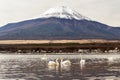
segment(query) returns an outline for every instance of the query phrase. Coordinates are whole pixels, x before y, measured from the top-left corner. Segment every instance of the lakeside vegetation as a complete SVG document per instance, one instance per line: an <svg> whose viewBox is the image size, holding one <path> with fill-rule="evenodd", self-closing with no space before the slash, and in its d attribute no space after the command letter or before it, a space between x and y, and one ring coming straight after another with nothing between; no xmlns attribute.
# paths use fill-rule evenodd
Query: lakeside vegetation
<svg viewBox="0 0 120 80"><path fill-rule="evenodd" d="M114 40L108 40L110 41L104 40L52 40L54 41L48 40L19 40L21 41L17 40L7 40L5 41L0 41L0 52L2 53L9 52L13 53L11 52L16 53L65 53L63 52L68 53L68 52L72 53L85 52L83 53L99 52L103 53L108 52L119 52L120 50L120 41ZM6 42L8 43L5 43Z"/></svg>

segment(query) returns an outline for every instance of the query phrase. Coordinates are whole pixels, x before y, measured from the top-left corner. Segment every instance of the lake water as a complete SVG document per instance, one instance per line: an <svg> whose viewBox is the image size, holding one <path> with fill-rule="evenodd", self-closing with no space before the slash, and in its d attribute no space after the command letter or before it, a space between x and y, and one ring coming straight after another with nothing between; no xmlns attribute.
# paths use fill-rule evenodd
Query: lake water
<svg viewBox="0 0 120 80"><path fill-rule="evenodd" d="M6 54L8 55L1 54L0 57L0 80L120 80L120 55L116 54L115 55L111 54L97 55L64 55L66 54L60 55L20 55L14 54L10 55ZM71 61L71 65L64 66L60 65L56 66L48 66L48 62L51 61L56 61L54 60L58 58L59 60L58 59L59 65L62 58L65 60L69 60ZM85 62L80 64L80 61L82 57L82 60L85 60Z"/></svg>

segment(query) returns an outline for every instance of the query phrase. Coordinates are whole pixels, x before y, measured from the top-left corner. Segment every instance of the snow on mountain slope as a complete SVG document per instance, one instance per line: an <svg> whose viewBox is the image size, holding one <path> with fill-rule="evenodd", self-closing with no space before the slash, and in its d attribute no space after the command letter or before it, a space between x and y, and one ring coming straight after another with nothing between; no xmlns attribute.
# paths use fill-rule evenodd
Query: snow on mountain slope
<svg viewBox="0 0 120 80"><path fill-rule="evenodd" d="M40 14L40 18L48 18L53 17L60 18L71 19L84 20L84 19L89 20L87 17L83 16L77 12L73 10L68 7L62 6L57 6L59 7L51 8L45 12L41 15Z"/></svg>

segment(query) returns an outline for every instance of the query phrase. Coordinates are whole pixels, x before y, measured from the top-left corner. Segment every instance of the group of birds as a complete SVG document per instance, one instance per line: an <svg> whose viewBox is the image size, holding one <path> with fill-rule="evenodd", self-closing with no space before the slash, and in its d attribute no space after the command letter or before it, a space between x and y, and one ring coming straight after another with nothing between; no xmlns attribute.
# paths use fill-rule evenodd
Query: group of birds
<svg viewBox="0 0 120 80"><path fill-rule="evenodd" d="M56 66L60 65L65 66L71 66L71 62L72 61L68 60L63 61L63 57L61 60L60 58L60 64L58 60L59 60L58 57L55 61L50 61L48 62L48 66Z"/></svg>
<svg viewBox="0 0 120 80"><path fill-rule="evenodd" d="M66 60L62 58L58 58L54 60L48 60L46 53L42 58L42 60L46 60L48 68L51 68L52 69L60 67L61 68L66 68L67 69L71 67L72 63L69 59L66 59ZM84 60L81 54L80 55L80 59L79 63L81 70L85 67L86 62L85 58ZM110 64L114 62L114 58L112 57L108 57L108 63Z"/></svg>
<svg viewBox="0 0 120 80"><path fill-rule="evenodd" d="M60 66L63 67L67 67L67 68L71 66L72 64L72 63L69 59L65 60L62 58L57 58L57 59L49 61L48 61L47 65L49 65L47 66L51 68L52 67ZM80 62L79 63L82 68L84 66L86 61L84 61L86 60L82 58L82 55L80 55ZM47 60L47 58L45 54L43 58L41 59L46 60Z"/></svg>

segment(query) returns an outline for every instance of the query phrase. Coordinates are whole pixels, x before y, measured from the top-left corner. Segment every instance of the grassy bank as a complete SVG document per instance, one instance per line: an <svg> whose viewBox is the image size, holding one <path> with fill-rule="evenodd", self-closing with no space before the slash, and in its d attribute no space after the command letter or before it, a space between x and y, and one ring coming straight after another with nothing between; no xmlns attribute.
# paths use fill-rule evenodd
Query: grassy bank
<svg viewBox="0 0 120 80"><path fill-rule="evenodd" d="M60 41L56 40L51 41L49 40L8 40L4 41L0 41L0 51L3 52L3 51L16 52L26 53L31 52L31 53L34 52L40 52L38 53L45 52L51 53L54 52L78 52L80 49L89 51L90 52L94 50L98 50L102 52L108 51L110 50L114 50L116 47L119 51L120 49L120 41L114 40L108 40L110 41L106 40L58 40Z"/></svg>

